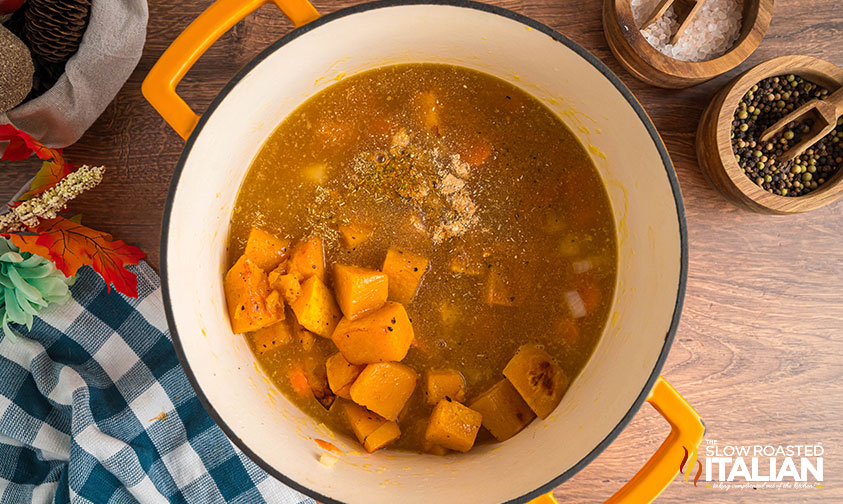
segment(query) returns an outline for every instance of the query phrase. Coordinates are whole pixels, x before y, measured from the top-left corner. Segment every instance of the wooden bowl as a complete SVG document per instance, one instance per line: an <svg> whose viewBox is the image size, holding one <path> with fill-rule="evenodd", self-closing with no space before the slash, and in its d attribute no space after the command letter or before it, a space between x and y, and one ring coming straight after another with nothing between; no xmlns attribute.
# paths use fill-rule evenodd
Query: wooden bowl
<svg viewBox="0 0 843 504"><path fill-rule="evenodd" d="M741 207L758 212L784 214L804 212L827 205L843 195L843 168L818 188L803 196L789 197L769 193L757 185L744 174L735 159L731 141L731 128L734 115L740 101L753 85L766 78L779 75L796 74L833 91L843 85L843 69L832 63L809 56L790 55L771 59L752 68L737 77L716 95L704 113L697 132L696 149L700 165L707 178L725 197Z"/></svg>
<svg viewBox="0 0 843 504"><path fill-rule="evenodd" d="M655 49L643 36L635 23L630 0L603 0L603 22L604 32L611 50L624 67L637 78L652 85L665 88L685 88L707 81L731 70L744 61L760 44L771 22L774 0L745 0L743 8L743 20L740 35L734 46L723 55L712 60L697 62L680 61L669 57Z"/></svg>

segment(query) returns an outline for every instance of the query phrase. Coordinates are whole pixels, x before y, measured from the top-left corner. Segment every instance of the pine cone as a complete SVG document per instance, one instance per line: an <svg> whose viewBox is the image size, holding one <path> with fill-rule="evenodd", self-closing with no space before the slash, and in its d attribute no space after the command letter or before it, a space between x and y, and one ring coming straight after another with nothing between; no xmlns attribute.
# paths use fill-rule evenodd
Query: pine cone
<svg viewBox="0 0 843 504"><path fill-rule="evenodd" d="M28 0L25 14L24 35L32 53L46 62L63 64L77 52L88 23L92 0Z"/></svg>

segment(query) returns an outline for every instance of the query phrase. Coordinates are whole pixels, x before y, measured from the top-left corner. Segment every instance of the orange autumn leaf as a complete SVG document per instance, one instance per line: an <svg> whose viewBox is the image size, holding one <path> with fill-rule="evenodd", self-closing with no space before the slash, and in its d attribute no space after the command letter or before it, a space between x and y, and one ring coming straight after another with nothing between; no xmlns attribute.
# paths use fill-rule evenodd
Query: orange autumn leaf
<svg viewBox="0 0 843 504"><path fill-rule="evenodd" d="M34 152L40 159L47 160L53 160L59 164L65 164L60 149L52 149L45 146L31 137L31 136L9 124L0 125L0 142L9 141L0 161L20 161L29 158Z"/></svg>
<svg viewBox="0 0 843 504"><path fill-rule="evenodd" d="M26 201L44 192L53 187L65 177L73 171L73 165L62 160L52 160L48 161L44 161L41 168L34 177L30 185L30 190L24 194L18 199L21 201Z"/></svg>
<svg viewBox="0 0 843 504"><path fill-rule="evenodd" d="M46 258L55 263L57 268L69 277L75 275L79 268L86 265L90 265L104 278L110 292L111 285L119 292L132 297L137 297L137 276L126 269L127 265L137 264L146 255L139 249L118 240L114 241L109 234L97 231L62 217L57 218L43 222L30 231L35 234L23 233L10 233L9 237L13 243L23 251L33 253Z"/></svg>

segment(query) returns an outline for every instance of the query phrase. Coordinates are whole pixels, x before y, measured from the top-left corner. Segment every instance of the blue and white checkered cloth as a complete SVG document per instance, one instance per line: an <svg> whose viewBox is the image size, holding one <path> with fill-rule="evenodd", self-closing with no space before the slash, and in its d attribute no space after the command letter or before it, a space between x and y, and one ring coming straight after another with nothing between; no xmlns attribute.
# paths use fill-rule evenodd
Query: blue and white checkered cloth
<svg viewBox="0 0 843 504"><path fill-rule="evenodd" d="M5 338L0 343L0 503L47 502L83 504L152 503L274 503L293 504L314 502L270 477L234 447L201 406L177 360L166 325L158 276L143 262L133 270L139 275L139 299L130 299L106 290L103 280L88 268L81 270L72 289L73 299L64 306L53 306L43 312L30 331L16 325L21 337L14 343Z"/></svg>

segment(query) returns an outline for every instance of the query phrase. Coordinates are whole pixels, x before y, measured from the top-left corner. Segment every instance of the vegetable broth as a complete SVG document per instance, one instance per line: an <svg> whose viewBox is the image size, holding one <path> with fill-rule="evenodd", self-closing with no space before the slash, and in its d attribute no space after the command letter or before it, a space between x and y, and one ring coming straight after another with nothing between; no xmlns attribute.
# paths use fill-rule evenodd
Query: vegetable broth
<svg viewBox="0 0 843 504"><path fill-rule="evenodd" d="M556 361L571 380L580 372L596 345L608 317L616 281L617 251L614 223L608 196L592 161L573 133L544 104L512 85L488 75L460 67L431 64L387 66L350 76L318 93L290 114L267 139L243 182L232 217L229 250L229 267L243 252L250 229L254 226L298 242L314 235L323 238L330 287L334 263L381 269L388 247L396 246L428 258L431 264L413 301L406 305L416 338L404 362L423 377L426 370L451 368L464 374L469 401L499 381L504 367L523 343L539 343ZM315 398L296 395L285 371L301 362L322 363L338 350L330 339L317 337L311 346L297 338L268 352L255 351L258 361L279 389L310 416L340 432L351 432L339 407L325 410ZM423 452L423 432L432 407L426 403L421 380L398 420L403 435L390 447ZM372 227L372 236L354 248L345 247L336 228L349 223ZM487 302L490 278L501 280L507 297L497 304Z"/></svg>

